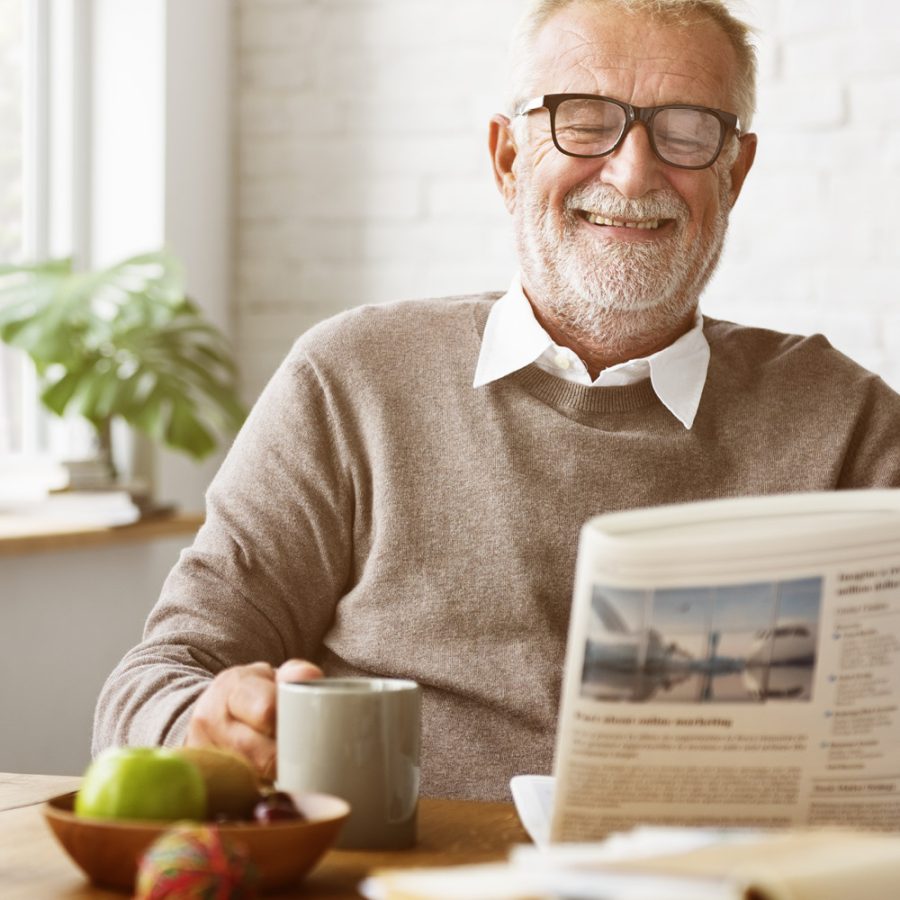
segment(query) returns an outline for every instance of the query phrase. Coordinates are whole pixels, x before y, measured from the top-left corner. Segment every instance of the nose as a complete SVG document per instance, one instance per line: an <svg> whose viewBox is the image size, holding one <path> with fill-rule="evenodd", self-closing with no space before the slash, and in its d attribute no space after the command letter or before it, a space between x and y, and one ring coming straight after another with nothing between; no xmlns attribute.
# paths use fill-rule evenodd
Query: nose
<svg viewBox="0 0 900 900"><path fill-rule="evenodd" d="M652 190L664 187L660 161L653 152L646 126L641 122L634 122L619 147L604 159L604 164L600 174L600 181L616 188L621 195L628 199L640 198Z"/></svg>

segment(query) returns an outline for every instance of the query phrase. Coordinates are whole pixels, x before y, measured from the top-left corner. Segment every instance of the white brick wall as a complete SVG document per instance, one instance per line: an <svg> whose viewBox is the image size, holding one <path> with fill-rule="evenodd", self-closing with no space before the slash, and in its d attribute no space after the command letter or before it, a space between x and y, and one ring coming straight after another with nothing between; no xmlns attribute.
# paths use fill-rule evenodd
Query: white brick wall
<svg viewBox="0 0 900 900"><path fill-rule="evenodd" d="M504 288L515 265L505 211L493 184L486 146L488 117L501 107L506 42L523 0L237 0L238 126L237 333L249 398L256 395L297 335L324 316L363 302ZM704 298L704 310L720 317L805 333L818 331L900 389L900 246L894 224L900 209L900 5L891 0L747 0L735 4L736 11L760 30L759 153L734 218L723 261Z"/></svg>

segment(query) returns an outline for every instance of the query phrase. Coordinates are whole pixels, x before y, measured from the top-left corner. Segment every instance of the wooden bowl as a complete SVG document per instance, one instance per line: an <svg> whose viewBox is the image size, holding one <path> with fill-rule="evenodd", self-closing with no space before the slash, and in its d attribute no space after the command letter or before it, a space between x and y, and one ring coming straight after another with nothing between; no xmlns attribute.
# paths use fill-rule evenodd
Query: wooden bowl
<svg viewBox="0 0 900 900"><path fill-rule="evenodd" d="M264 824L250 823L230 823L217 826L224 840L243 843L259 873L261 890L269 891L293 885L314 866L336 839L350 812L349 804L344 800L325 794L292 795L296 805L305 818ZM76 792L49 799L44 806L44 816L55 836L72 859L96 885L133 892L138 865L143 854L152 842L172 826L183 823L89 819L75 815L73 809Z"/></svg>

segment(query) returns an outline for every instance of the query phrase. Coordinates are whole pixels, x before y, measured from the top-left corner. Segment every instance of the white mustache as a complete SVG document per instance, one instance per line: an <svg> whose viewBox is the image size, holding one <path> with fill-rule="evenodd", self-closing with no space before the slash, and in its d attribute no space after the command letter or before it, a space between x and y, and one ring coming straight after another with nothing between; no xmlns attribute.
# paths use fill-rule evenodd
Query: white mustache
<svg viewBox="0 0 900 900"><path fill-rule="evenodd" d="M680 222L689 219L690 212L684 200L671 190L659 190L637 199L627 199L612 187L601 185L589 185L574 189L566 195L564 203L566 210L572 212L579 210L600 214L608 218L627 220L658 219L674 219Z"/></svg>

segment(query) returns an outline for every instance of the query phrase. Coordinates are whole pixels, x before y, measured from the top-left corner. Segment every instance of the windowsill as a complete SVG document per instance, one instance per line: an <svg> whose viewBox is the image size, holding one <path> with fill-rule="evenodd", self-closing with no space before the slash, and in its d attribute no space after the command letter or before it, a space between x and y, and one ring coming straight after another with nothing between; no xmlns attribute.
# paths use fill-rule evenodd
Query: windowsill
<svg viewBox="0 0 900 900"><path fill-rule="evenodd" d="M193 535L204 521L201 514L175 513L166 515L154 516L129 525L108 527L47 521L43 522L22 519L21 529L16 527L0 535L0 557L22 556L37 553L85 549L143 542L182 535Z"/></svg>

